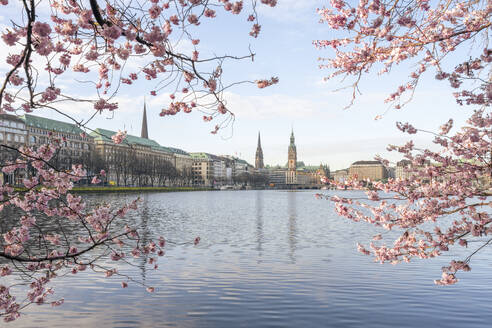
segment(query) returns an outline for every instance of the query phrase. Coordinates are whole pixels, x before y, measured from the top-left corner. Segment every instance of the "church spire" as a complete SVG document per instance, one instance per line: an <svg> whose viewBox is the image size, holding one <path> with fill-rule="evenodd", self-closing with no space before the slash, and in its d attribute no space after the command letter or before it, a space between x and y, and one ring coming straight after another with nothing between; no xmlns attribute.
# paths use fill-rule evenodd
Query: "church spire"
<svg viewBox="0 0 492 328"><path fill-rule="evenodd" d="M297 160L297 152L295 143L295 139L294 135L293 128L292 129L290 139L290 144L288 148L288 167L289 171L294 171L296 170Z"/></svg>
<svg viewBox="0 0 492 328"><path fill-rule="evenodd" d="M263 155L262 149L261 146L260 132L258 132L258 143L256 152L255 163L255 167L256 169L260 169L264 168Z"/></svg>
<svg viewBox="0 0 492 328"><path fill-rule="evenodd" d="M148 139L148 133L147 120L146 111L146 107L145 98L144 101L143 118L142 122L141 137L142 138Z"/></svg>

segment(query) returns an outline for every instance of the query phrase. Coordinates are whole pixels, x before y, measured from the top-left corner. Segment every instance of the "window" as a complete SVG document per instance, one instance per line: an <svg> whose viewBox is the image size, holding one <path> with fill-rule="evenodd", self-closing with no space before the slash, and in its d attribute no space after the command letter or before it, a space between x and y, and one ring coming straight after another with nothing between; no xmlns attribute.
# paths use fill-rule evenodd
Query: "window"
<svg viewBox="0 0 492 328"><path fill-rule="evenodd" d="M25 142L25 140L24 136L19 136L20 142L23 143Z"/></svg>
<svg viewBox="0 0 492 328"><path fill-rule="evenodd" d="M0 133L0 141L3 140L4 136L3 138L3 133Z"/></svg>
<svg viewBox="0 0 492 328"><path fill-rule="evenodd" d="M12 141L12 135L11 134L7 134L7 141Z"/></svg>

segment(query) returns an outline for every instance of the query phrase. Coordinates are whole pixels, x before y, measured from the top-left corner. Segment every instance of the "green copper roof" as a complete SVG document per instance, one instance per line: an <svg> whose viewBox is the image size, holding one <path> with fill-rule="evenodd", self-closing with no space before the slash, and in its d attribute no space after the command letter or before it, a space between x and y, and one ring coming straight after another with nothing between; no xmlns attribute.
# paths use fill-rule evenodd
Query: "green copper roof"
<svg viewBox="0 0 492 328"><path fill-rule="evenodd" d="M27 126L34 127L46 130L64 133L80 134L85 132L81 128L74 124L64 122L50 119L36 116L28 114L26 114L20 117L25 121Z"/></svg>
<svg viewBox="0 0 492 328"><path fill-rule="evenodd" d="M167 148L172 152L178 154L191 156L189 155L191 154L183 150L177 148L171 147L165 147Z"/></svg>
<svg viewBox="0 0 492 328"><path fill-rule="evenodd" d="M201 152L199 153L190 153L190 156L194 159L206 159L213 160L217 161L222 160L224 159L220 157L219 156L208 153Z"/></svg>
<svg viewBox="0 0 492 328"><path fill-rule="evenodd" d="M156 141L149 139L141 138L136 136L129 135L124 139L124 143L132 145L137 145L160 149L165 147L160 146ZM94 130L95 131L89 134L94 138L95 141L99 141L112 142L111 136L115 135L118 132L98 128Z"/></svg>
<svg viewBox="0 0 492 328"><path fill-rule="evenodd" d="M20 117L16 115L6 114L0 114L0 119L4 119L12 121L21 122L21 123L25 123L25 121Z"/></svg>
<svg viewBox="0 0 492 328"><path fill-rule="evenodd" d="M172 153L169 148L165 147L158 145L160 146L152 146L151 148L158 151L166 152L171 154Z"/></svg>
<svg viewBox="0 0 492 328"><path fill-rule="evenodd" d="M240 159L235 159L235 161L241 164L250 165L250 164L245 161L246 160Z"/></svg>
<svg viewBox="0 0 492 328"><path fill-rule="evenodd" d="M208 155L210 154L204 153L190 153L190 156L194 159L210 159L212 158Z"/></svg>

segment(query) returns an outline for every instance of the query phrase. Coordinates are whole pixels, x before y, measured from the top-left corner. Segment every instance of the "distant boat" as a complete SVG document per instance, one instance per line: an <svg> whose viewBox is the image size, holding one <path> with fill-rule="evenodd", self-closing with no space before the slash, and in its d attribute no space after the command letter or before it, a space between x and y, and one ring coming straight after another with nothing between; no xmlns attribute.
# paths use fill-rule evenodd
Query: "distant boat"
<svg viewBox="0 0 492 328"><path fill-rule="evenodd" d="M230 185L223 185L225 186L221 186L220 189L221 190L234 190L234 186Z"/></svg>

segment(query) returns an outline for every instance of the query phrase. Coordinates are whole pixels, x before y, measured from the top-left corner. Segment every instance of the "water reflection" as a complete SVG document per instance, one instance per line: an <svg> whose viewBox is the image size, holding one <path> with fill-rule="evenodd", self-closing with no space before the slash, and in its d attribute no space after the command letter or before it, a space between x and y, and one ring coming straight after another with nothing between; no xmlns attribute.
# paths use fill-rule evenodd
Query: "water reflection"
<svg viewBox="0 0 492 328"><path fill-rule="evenodd" d="M263 197L264 199L263 191L259 190L260 191L256 191L255 205L256 207L256 232L255 230L256 242L257 246L256 249L258 252L258 263L262 262L261 261L263 246L264 235L263 230Z"/></svg>
<svg viewBox="0 0 492 328"><path fill-rule="evenodd" d="M149 213L149 196L146 192L141 198L142 200L139 205L141 209L139 232L142 244L143 245L147 244L151 238L148 221L150 220ZM140 268L142 281L144 284L146 281L146 271L147 269L146 264L149 258L149 254L143 253L140 255L140 259L138 267Z"/></svg>
<svg viewBox="0 0 492 328"><path fill-rule="evenodd" d="M290 252L289 253L289 257L294 264L296 262L295 253L297 245L297 204L296 206L297 200L297 192L291 191L286 194L288 194L287 200L288 204L287 209L288 207L288 218L289 216L288 224L288 240Z"/></svg>
<svg viewBox="0 0 492 328"><path fill-rule="evenodd" d="M445 288L434 286L432 280L440 276L440 267L449 264L450 257L395 266L374 264L371 258L359 254L354 246L356 242L369 240L376 232L371 226L340 219L325 201L316 200L312 191L283 192L282 191L238 191L146 194L137 211L129 213L120 224L139 225L141 236L145 240L163 235L174 240L187 241L200 234L205 244L167 246L167 256L159 260L161 270L145 270L139 266L143 258L133 261L136 267L119 262L118 270L157 288L152 295L133 283L123 290L120 277L109 277L89 272L61 277L54 285L57 299L63 297L67 300L62 307L31 307L26 309L26 316L10 325L16 328L65 328L70 321L70 327L190 327L207 328L236 327L362 327L366 328L459 327L476 328L489 327L492 320L492 293L490 252L478 253L471 272L461 275L459 284ZM95 202L106 201L118 206L134 199L136 195L84 195ZM343 196L360 197L353 191L346 191ZM458 248L456 257L463 255ZM1 285L6 277L0 277Z"/></svg>

